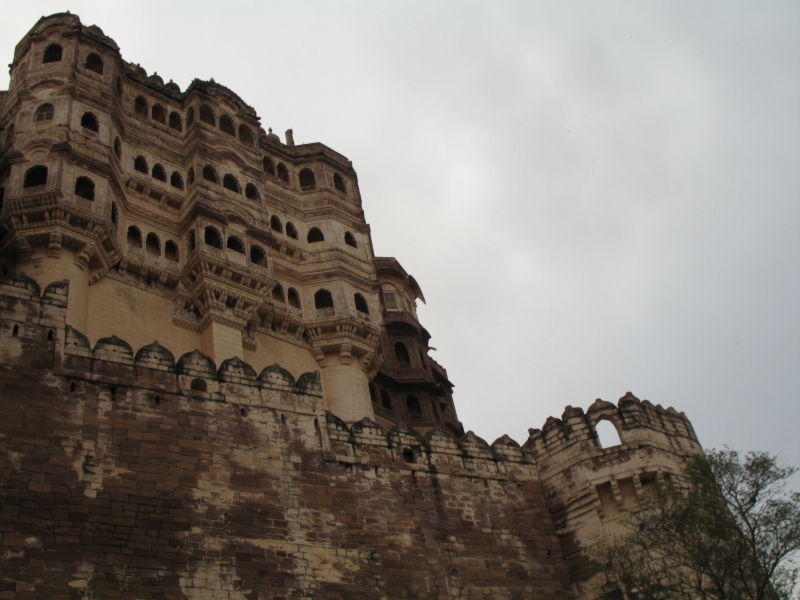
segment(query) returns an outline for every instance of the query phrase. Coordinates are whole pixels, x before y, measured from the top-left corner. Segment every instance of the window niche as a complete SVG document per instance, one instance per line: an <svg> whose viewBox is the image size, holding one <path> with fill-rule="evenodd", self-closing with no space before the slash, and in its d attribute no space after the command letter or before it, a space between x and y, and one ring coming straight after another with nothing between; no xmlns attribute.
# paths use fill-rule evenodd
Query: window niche
<svg viewBox="0 0 800 600"><path fill-rule="evenodd" d="M134 162L134 169L139 172L146 174L148 174L148 165L146 159L142 156L137 156Z"/></svg>
<svg viewBox="0 0 800 600"><path fill-rule="evenodd" d="M99 132L99 124L97 119L93 113L89 112L85 112L81 119L81 127L88 130L92 131L96 133Z"/></svg>
<svg viewBox="0 0 800 600"><path fill-rule="evenodd" d="M136 114L146 117L148 114L148 103L146 99L142 96L138 96L135 100L134 106Z"/></svg>
<svg viewBox="0 0 800 600"><path fill-rule="evenodd" d="M129 249L137 249L137 250L142 248L142 236L140 230L135 226L131 225L128 229L126 238L127 244Z"/></svg>
<svg viewBox="0 0 800 600"><path fill-rule="evenodd" d="M206 226L204 232L204 243L207 245L222 250L222 242L221 237L219 233L215 228L211 226Z"/></svg>
<svg viewBox="0 0 800 600"><path fill-rule="evenodd" d="M157 122L162 124L166 124L166 111L164 107L156 103L152 108L151 115L153 120Z"/></svg>
<svg viewBox="0 0 800 600"><path fill-rule="evenodd" d="M75 195L90 201L94 201L95 197L95 184L90 178L82 176L77 178L74 191Z"/></svg>
<svg viewBox="0 0 800 600"><path fill-rule="evenodd" d="M607 419L600 419L595 425L595 431L598 437L598 442L603 449L609 448L621 445L622 443L619 432L614 423Z"/></svg>
<svg viewBox="0 0 800 600"><path fill-rule="evenodd" d="M314 294L315 306L318 312L318 316L334 316L334 301L331 292L325 289L320 289Z"/></svg>
<svg viewBox="0 0 800 600"><path fill-rule="evenodd" d="M238 182L234 176L230 174L226 174L223 179L223 186L224 188L233 192L240 193L240 187Z"/></svg>
<svg viewBox="0 0 800 600"><path fill-rule="evenodd" d="M63 52L63 47L56 43L48 45L44 53L43 59L43 63L46 64L55 62L59 62L62 60Z"/></svg>
<svg viewBox="0 0 800 600"><path fill-rule="evenodd" d="M354 301L356 310L360 312L369 315L369 308L366 300L364 296L357 292L354 296Z"/></svg>
<svg viewBox="0 0 800 600"><path fill-rule="evenodd" d="M315 175L311 169L305 168L300 171L299 175L299 179L300 185L302 190L310 190L315 189L316 185L315 179Z"/></svg>
<svg viewBox="0 0 800 600"><path fill-rule="evenodd" d="M396 342L395 347L395 355L398 363L402 365L410 365L410 357L406 345L402 342Z"/></svg>
<svg viewBox="0 0 800 600"><path fill-rule="evenodd" d="M103 61L99 55L95 53L90 53L87 58L85 65L85 68L90 71L94 72L98 74L103 74L104 66Z"/></svg>
<svg viewBox="0 0 800 600"><path fill-rule="evenodd" d="M265 252L259 246L253 245L250 248L250 260L252 264L256 264L265 268L268 266L267 262L267 258Z"/></svg>
<svg viewBox="0 0 800 600"><path fill-rule="evenodd" d="M53 105L49 103L45 103L38 107L35 114L34 122L40 122L53 120L54 116L54 109Z"/></svg>
<svg viewBox="0 0 800 600"><path fill-rule="evenodd" d="M24 188L32 188L46 185L48 176L48 168L39 164L28 169L25 174L23 185Z"/></svg>
<svg viewBox="0 0 800 600"><path fill-rule="evenodd" d="M145 243L145 248L148 254L156 256L161 256L161 246L160 241L157 235L151 232L147 235Z"/></svg>
<svg viewBox="0 0 800 600"><path fill-rule="evenodd" d="M178 132L182 132L182 120L180 115L176 112L171 112L169 118L169 127L174 130Z"/></svg>
<svg viewBox="0 0 800 600"><path fill-rule="evenodd" d="M153 178L163 182L166 182L167 179L166 172L162 165L158 164L153 166L152 173Z"/></svg>
<svg viewBox="0 0 800 600"><path fill-rule="evenodd" d="M320 229L316 227L312 227L309 231L307 235L307 239L308 243L316 243L324 241L324 236Z"/></svg>

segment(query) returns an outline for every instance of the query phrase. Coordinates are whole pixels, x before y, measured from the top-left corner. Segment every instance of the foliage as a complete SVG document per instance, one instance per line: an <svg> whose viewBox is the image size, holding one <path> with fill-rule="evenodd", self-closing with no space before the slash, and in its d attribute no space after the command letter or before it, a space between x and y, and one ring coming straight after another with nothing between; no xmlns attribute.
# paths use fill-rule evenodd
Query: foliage
<svg viewBox="0 0 800 600"><path fill-rule="evenodd" d="M799 570L795 563L800 547L800 494L786 491L786 481L797 471L765 452L752 452L743 457L726 447L722 451L711 450L689 461L679 484L672 486L657 486L625 522L624 532L602 545L597 554L598 561L604 565L608 579L622 589L629 600L789 600L797 583Z"/></svg>

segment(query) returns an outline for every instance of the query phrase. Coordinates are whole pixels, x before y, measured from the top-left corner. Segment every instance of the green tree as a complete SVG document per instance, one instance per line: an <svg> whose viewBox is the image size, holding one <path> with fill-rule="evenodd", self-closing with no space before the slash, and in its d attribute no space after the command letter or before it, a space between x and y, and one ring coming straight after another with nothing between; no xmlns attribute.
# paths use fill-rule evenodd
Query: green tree
<svg viewBox="0 0 800 600"><path fill-rule="evenodd" d="M600 546L595 558L603 565L609 582L629 600L790 600L798 580L797 554L800 549L800 494L786 490L787 480L797 471L767 453L753 452L743 456L727 448L721 451L711 450L689 461L679 482L672 486L657 486L625 521L622 532Z"/></svg>

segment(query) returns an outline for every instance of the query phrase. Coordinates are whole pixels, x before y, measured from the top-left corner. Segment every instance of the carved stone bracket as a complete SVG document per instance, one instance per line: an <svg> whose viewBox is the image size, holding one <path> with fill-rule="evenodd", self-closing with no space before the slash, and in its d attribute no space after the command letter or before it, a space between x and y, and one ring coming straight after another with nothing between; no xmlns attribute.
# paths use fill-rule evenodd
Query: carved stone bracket
<svg viewBox="0 0 800 600"><path fill-rule="evenodd" d="M49 244L48 249L47 256L53 258L59 258L61 254L62 234L54 231L50 233L49 240Z"/></svg>

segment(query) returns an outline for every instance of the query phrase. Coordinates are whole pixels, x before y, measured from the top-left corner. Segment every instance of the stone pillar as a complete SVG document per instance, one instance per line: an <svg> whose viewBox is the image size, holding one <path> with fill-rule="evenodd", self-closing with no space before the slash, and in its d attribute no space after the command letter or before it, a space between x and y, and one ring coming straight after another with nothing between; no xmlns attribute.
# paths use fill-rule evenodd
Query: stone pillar
<svg viewBox="0 0 800 600"><path fill-rule="evenodd" d="M84 251L76 251L63 247L57 252L43 248L37 248L28 260L16 266L16 272L24 274L33 279L39 284L42 290L49 284L55 281L69 280L68 304L66 318L66 323L84 334L87 330L89 274L88 257Z"/></svg>
<svg viewBox="0 0 800 600"><path fill-rule="evenodd" d="M342 362L339 353L325 354L325 367L321 368L325 408L350 425L366 417L375 419L369 392L367 375L362 369L359 361L355 360L346 364Z"/></svg>
<svg viewBox="0 0 800 600"><path fill-rule="evenodd" d="M243 349L241 328L234 327L230 320L218 318L214 315L209 315L201 333L201 351L214 360L218 367L224 360L235 357L242 358L244 354Z"/></svg>

